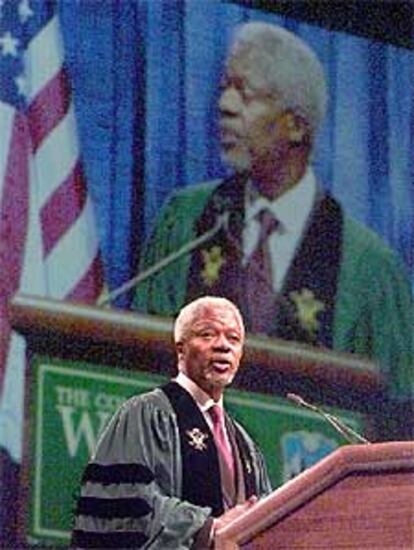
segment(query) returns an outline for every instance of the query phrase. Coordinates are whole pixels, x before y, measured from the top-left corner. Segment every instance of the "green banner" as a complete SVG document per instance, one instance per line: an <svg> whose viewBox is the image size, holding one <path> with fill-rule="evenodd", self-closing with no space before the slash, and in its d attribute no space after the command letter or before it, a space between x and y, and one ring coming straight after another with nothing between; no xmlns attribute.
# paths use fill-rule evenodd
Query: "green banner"
<svg viewBox="0 0 414 550"><path fill-rule="evenodd" d="M165 381L163 377L141 372L99 366L86 363L67 362L38 356L33 363L33 383L31 388L30 435L30 454L29 459L30 479L29 524L27 528L28 541L33 544L67 545L70 537L71 523L83 469L97 442L100 433L112 415L122 402L130 396L147 391ZM274 488L278 486L335 449L344 442L325 421L312 413L289 404L285 399L272 396L234 390L229 390L226 395L226 406L234 417L244 425L263 449ZM362 417L340 410L341 418L354 428L362 430Z"/></svg>

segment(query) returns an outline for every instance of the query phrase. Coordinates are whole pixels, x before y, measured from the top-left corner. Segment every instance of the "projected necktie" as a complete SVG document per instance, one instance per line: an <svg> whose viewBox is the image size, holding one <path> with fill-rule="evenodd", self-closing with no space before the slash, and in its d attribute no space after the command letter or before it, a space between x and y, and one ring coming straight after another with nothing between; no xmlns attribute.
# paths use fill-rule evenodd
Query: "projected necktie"
<svg viewBox="0 0 414 550"><path fill-rule="evenodd" d="M256 217L260 224L260 228L259 235L256 246L246 266L246 298L248 306L250 322L250 330L254 333L267 333L267 329L275 313L275 294L273 288L271 259L269 245L269 236L277 229L279 222L269 210L264 209L259 211Z"/></svg>

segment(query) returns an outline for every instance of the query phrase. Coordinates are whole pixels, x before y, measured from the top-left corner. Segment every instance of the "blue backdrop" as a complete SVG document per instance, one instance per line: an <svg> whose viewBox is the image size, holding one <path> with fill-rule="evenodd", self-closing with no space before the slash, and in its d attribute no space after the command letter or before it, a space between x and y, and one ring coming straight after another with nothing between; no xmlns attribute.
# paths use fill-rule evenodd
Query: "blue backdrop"
<svg viewBox="0 0 414 550"><path fill-rule="evenodd" d="M328 77L330 96L328 115L320 136L314 164L322 184L341 200L346 210L378 232L403 257L414 286L414 239L413 130L414 126L413 51L300 22L280 16L216 0L130 0L116 1L60 0L60 11L66 51L74 89L82 150L91 193L95 202L107 281L113 289L136 273L140 245L162 203L173 188L222 175L226 169L220 162L216 126L216 105L221 68L229 37L235 25L249 19L273 21L296 32L314 48L322 61ZM128 306L128 297L123 297L118 305Z"/></svg>

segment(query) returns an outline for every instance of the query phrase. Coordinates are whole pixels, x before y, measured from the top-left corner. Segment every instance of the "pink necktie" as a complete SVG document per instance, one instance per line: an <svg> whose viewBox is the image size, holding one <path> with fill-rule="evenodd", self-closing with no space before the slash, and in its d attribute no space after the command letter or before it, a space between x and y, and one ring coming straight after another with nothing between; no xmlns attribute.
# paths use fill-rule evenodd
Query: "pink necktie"
<svg viewBox="0 0 414 550"><path fill-rule="evenodd" d="M214 405L208 410L213 422L213 433L217 449L221 456L225 465L227 468L231 476L234 477L234 460L231 447L225 435L224 428L224 411L219 405Z"/></svg>

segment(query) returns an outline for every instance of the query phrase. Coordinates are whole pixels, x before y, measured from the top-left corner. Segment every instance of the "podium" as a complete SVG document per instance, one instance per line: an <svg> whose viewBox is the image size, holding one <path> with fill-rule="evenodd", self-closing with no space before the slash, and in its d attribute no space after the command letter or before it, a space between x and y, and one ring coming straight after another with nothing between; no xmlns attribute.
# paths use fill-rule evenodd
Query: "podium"
<svg viewBox="0 0 414 550"><path fill-rule="evenodd" d="M351 549L393 550L414 548L414 442L393 442L358 446L354 445L341 448L281 487L255 505L243 515L217 533L215 543L216 550L277 550L281 549L298 550L322 549L329 550L342 548Z"/></svg>

